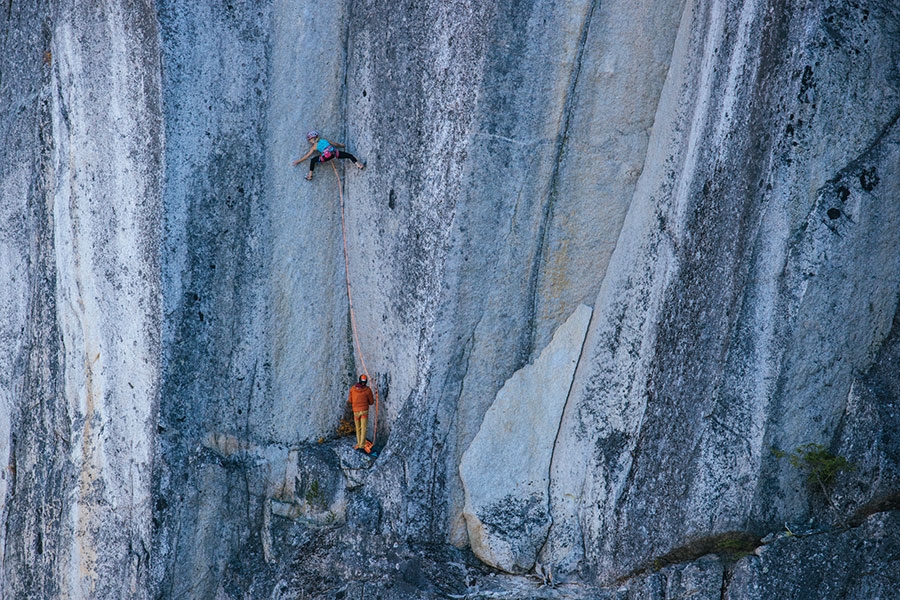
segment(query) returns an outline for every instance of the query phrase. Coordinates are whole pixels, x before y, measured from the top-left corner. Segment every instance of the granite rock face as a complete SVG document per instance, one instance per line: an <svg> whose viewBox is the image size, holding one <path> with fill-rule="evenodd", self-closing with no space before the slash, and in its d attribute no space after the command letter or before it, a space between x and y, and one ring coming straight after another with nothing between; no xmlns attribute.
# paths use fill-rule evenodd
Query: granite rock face
<svg viewBox="0 0 900 600"><path fill-rule="evenodd" d="M900 315L900 14L890 0L795 2L696 0L357 2L122 0L12 2L0 8L0 330L0 596L12 598L497 598L874 598L894 594L900 502ZM376 459L354 451L336 434L349 386L364 369L378 388ZM304 153L307 129L343 143L368 167L321 163L311 183L290 162ZM812 443L853 464L826 482L814 481L782 455ZM511 425L527 422L529 447L493 462L488 457L519 436ZM523 386L531 391L527 419L511 412Z"/></svg>
<svg viewBox="0 0 900 600"><path fill-rule="evenodd" d="M152 539L152 485L156 424L160 395L162 285L160 280L161 194L163 133L157 18L149 7L89 6L74 1L8 8L4 11L3 138L13 153L2 172L3 205L12 220L5 221L10 259L2 265L13 285L4 307L5 327L12 326L4 408L4 489L3 578L0 591L4 597L150 597L146 585Z"/></svg>
<svg viewBox="0 0 900 600"><path fill-rule="evenodd" d="M737 546L732 545L724 560L721 555L709 554L689 563L664 566L652 574L638 576L619 588L615 597L621 600L674 600L687 597L705 600L760 600L770 598L789 600L811 600L819 598L895 598L900 587L900 578L897 561L897 512L879 513L850 531L822 531L791 535L784 531L769 542L752 551L748 548L734 553Z"/></svg>
<svg viewBox="0 0 900 600"><path fill-rule="evenodd" d="M560 437L560 449L578 448L577 441L593 441L594 455L579 468L571 451L556 454L558 497L576 488L594 502L560 501L545 560L582 565L617 578L653 563L655 558L715 534L736 531L756 536L781 521L817 515L799 472L770 452L814 442L838 451L840 425L854 381L869 369L891 330L897 306L898 263L892 251L897 239L896 187L879 175L897 168L897 104L881 100L897 97L896 37L874 43L875 33L896 17L876 6L847 9L824 5L808 11L788 11L746 3L740 6L700 3L686 7L654 127L647 159L625 226L597 302L592 329ZM848 91L878 99L848 107ZM837 135L843 142L833 145L813 141Z"/></svg>
<svg viewBox="0 0 900 600"><path fill-rule="evenodd" d="M550 343L535 361L514 374L501 389L485 416L480 429L460 461L460 473L466 498L463 514L466 520L469 543L474 553L486 563L509 572L527 572L532 570L538 551L546 539L550 525L549 502L550 464L557 432L546 424L559 422L568 394L590 320L591 309L581 304L569 319L558 329Z"/></svg>

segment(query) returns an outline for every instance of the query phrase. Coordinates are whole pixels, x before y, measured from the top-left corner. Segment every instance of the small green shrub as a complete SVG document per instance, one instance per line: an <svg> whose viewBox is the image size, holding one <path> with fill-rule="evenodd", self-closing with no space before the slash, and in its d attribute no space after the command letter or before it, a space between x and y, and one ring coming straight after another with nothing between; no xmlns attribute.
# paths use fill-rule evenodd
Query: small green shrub
<svg viewBox="0 0 900 600"><path fill-rule="evenodd" d="M797 447L791 452L785 452L773 447L772 452L778 459L787 458L792 465L806 475L807 484L814 488L817 486L840 519L841 524L846 527L846 522L828 490L839 472L856 469L855 465L842 456L834 454L821 444L809 443Z"/></svg>
<svg viewBox="0 0 900 600"><path fill-rule="evenodd" d="M788 458L791 465L805 474L808 483L825 487L833 483L836 476L840 472L854 469L855 465L842 456L833 454L822 444L809 443L797 447L791 452L785 452L775 448L771 450L777 458Z"/></svg>

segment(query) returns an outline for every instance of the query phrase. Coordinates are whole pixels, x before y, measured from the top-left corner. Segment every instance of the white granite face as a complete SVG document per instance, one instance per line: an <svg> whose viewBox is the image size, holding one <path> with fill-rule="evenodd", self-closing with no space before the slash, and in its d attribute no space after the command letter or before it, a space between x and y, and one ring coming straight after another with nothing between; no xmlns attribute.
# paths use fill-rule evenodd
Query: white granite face
<svg viewBox="0 0 900 600"><path fill-rule="evenodd" d="M551 341L534 362L524 367L505 382L485 416L480 429L462 457L460 471L466 499L464 510L470 544L474 553L486 563L509 572L527 572L532 570L538 552L545 542L551 521L549 511L550 464L560 423L591 316L591 308L580 304L575 313L555 332Z"/></svg>
<svg viewBox="0 0 900 600"><path fill-rule="evenodd" d="M776 565L794 542L805 561L819 551L844 559L799 598L872 598L900 584L881 556L895 556L900 443L897 309L900 290L900 22L891 2L768 3L757 0L510 2L383 0L340 2L183 0L7 3L0 10L0 509L0 596L45 598L270 598L381 595L384 600L490 594L540 598L534 580L566 579L573 597L634 597L746 597L810 575L814 567ZM335 436L350 386L364 367L379 387L377 461ZM788 449L818 443L854 462L824 493L771 449ZM309 128L346 145L367 167L320 165L311 183L290 162L304 152ZM362 358L354 349L345 274L341 195L356 326ZM781 536L786 523L818 538Z"/></svg>

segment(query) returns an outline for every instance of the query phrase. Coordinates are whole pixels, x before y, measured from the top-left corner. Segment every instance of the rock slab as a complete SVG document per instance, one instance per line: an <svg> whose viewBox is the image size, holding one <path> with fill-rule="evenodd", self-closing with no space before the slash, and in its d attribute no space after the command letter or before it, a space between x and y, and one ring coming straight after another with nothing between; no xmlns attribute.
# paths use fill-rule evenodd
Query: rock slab
<svg viewBox="0 0 900 600"><path fill-rule="evenodd" d="M480 429L461 459L460 471L465 493L464 515L472 550L484 562L509 572L527 572L533 567L537 552L544 543L551 523L549 509L549 469L560 421L570 389L592 312L588 306L581 305L555 333L551 342L534 362L518 371L504 384L485 416Z"/></svg>

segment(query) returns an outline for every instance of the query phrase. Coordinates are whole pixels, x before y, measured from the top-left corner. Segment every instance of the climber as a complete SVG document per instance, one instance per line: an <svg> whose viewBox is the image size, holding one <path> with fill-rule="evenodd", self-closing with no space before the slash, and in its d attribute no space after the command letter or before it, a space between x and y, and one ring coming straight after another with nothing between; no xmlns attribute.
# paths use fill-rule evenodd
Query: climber
<svg viewBox="0 0 900 600"><path fill-rule="evenodd" d="M336 150L339 148L346 148L343 144L332 142L326 139L319 137L318 133L314 130L307 133L307 139L311 145L309 151L302 157L292 162L292 166L296 166L312 156L309 164L309 170L306 176L307 181L311 181L316 164L320 162L324 163L335 158L342 159L349 159L356 165L358 169L362 169L366 166L349 152ZM312 155L318 153L316 157Z"/></svg>
<svg viewBox="0 0 900 600"><path fill-rule="evenodd" d="M372 390L368 386L368 378L366 374L361 374L356 384L351 387L349 392L348 401L352 408L355 423L357 443L353 448L365 452L367 427L368 411L369 406L375 403Z"/></svg>

